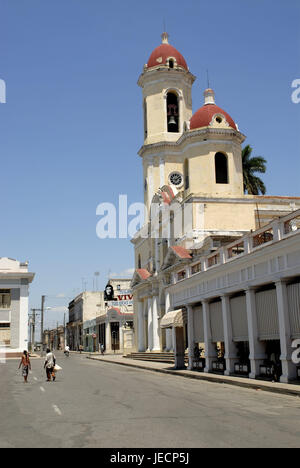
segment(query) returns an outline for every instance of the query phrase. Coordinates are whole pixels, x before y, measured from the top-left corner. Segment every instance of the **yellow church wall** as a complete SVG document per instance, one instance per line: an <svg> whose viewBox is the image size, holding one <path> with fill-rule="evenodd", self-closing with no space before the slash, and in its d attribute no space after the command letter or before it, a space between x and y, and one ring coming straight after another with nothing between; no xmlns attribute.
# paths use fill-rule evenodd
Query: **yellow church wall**
<svg viewBox="0 0 300 468"><path fill-rule="evenodd" d="M208 202L206 203L194 203L193 209L194 219L193 228L198 230L213 231L223 231L227 232L236 231L248 231L255 228L255 221L254 206L250 204L236 203L212 203Z"/></svg>
<svg viewBox="0 0 300 468"><path fill-rule="evenodd" d="M186 195L191 193L217 197L234 197L243 195L243 176L242 171L241 148L235 145L230 145L222 143L209 143L206 145L198 145L194 147L188 147L185 153L189 163L189 170L190 188L186 191ZM229 184L216 184L215 159L215 155L219 152L226 154L228 159L228 164Z"/></svg>

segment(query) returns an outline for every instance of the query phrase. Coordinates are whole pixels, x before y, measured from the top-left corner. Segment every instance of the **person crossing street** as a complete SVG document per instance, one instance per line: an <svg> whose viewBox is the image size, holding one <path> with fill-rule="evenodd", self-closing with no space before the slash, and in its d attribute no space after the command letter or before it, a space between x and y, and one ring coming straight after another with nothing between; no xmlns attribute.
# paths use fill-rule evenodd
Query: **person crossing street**
<svg viewBox="0 0 300 468"><path fill-rule="evenodd" d="M55 356L48 347L47 352L47 353L44 365L44 369L46 369L47 381L50 382L52 378L54 382L56 378L56 376L54 370L56 363L56 358Z"/></svg>

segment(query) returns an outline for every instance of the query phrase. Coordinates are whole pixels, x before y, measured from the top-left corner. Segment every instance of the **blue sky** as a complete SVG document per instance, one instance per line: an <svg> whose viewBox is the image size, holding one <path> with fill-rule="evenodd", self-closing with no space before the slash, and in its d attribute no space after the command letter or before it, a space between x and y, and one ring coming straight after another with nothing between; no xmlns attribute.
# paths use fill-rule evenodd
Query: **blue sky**
<svg viewBox="0 0 300 468"><path fill-rule="evenodd" d="M0 148L2 175L0 188L2 221L0 231L1 255L30 261L30 269L37 274L31 289L30 307L40 305L40 294L48 295L46 306L64 306L82 288L82 278L86 278L88 289L93 287L93 272L99 271L103 288L109 271L120 273L133 267L133 250L128 240L99 240L96 236L96 206L103 201L116 202L119 194L128 194L129 202L143 201L142 163L136 153L142 144L143 133L141 92L137 85L137 79L152 50L159 44L165 18L171 42L185 57L191 70L198 78L194 86L193 103L195 112L202 104L208 68L217 103L231 114L258 154L268 159L268 172L264 179L268 188L268 194L285 195L299 195L299 106L291 102L291 82L300 77L299 44L300 0L226 0L180 2L121 0L0 0L0 76L7 84L7 104L0 104ZM48 311L48 324L56 320L57 314Z"/></svg>

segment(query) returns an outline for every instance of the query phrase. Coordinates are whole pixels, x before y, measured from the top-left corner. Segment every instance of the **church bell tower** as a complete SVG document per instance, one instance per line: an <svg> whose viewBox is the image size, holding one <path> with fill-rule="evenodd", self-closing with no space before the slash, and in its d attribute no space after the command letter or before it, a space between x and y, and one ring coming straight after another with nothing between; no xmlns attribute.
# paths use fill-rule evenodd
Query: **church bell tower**
<svg viewBox="0 0 300 468"><path fill-rule="evenodd" d="M149 208L153 197L160 188L169 184L169 178L172 167L176 169L177 160L168 153L167 145L176 143L189 127L189 122L192 116L192 86L196 78L190 72L186 61L179 51L169 44L169 36L165 31L162 35L162 44L153 51L139 79L138 84L143 90L144 140L143 149L147 149L143 157L144 167L145 197L145 203Z"/></svg>

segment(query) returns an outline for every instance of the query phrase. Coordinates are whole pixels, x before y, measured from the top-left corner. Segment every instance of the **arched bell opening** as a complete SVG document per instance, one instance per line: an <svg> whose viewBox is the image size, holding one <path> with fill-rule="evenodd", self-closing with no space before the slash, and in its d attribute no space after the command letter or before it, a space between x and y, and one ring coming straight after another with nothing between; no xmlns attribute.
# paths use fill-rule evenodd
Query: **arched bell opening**
<svg viewBox="0 0 300 468"><path fill-rule="evenodd" d="M179 100L177 94L173 92L169 92L167 95L167 124L168 132L173 133L178 133L179 131Z"/></svg>

